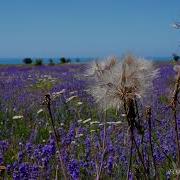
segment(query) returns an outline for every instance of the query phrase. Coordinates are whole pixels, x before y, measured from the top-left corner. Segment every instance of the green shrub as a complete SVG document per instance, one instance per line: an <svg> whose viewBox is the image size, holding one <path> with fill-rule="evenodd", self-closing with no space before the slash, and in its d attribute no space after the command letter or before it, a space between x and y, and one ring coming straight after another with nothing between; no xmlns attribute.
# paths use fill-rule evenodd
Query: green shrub
<svg viewBox="0 0 180 180"><path fill-rule="evenodd" d="M35 65L39 65L38 66L43 64L43 60L41 59L36 59L35 61Z"/></svg>
<svg viewBox="0 0 180 180"><path fill-rule="evenodd" d="M71 59L69 58L61 57L60 60L61 65L62 64L66 63L70 63L71 61Z"/></svg>
<svg viewBox="0 0 180 180"><path fill-rule="evenodd" d="M23 61L24 64L32 64L33 60L30 58L24 58Z"/></svg>

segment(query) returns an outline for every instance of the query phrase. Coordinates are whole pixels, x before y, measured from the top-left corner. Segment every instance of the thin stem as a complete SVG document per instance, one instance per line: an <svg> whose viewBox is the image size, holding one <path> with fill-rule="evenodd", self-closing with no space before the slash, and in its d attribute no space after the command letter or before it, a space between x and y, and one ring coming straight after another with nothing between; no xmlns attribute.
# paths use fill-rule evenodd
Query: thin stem
<svg viewBox="0 0 180 180"><path fill-rule="evenodd" d="M133 129L131 133L132 135L132 137L131 137L135 145L138 155L139 158L142 164L145 175L145 180L146 178L146 174L147 172L143 158L143 157L140 151L135 139ZM149 175L148 174L148 176L149 176Z"/></svg>
<svg viewBox="0 0 180 180"><path fill-rule="evenodd" d="M177 160L178 162L177 163L179 168L180 164L180 151L179 136L178 127L177 120L177 116L176 109L174 109L173 112L174 120L175 128L176 136L177 150Z"/></svg>
<svg viewBox="0 0 180 180"><path fill-rule="evenodd" d="M152 140L152 132L151 117L151 109L149 106L147 109L148 122L149 132L149 140L150 146L151 154L153 161L155 173L155 180L158 174L156 173L158 173L157 170L156 161L154 156L154 152Z"/></svg>
<svg viewBox="0 0 180 180"><path fill-rule="evenodd" d="M146 179L147 179L146 174L147 173L144 161L138 146L135 139L134 134L134 130L133 132L134 127L136 114L135 113L135 109L134 100L129 98L127 99L127 103L125 99L124 101L124 108L126 115L127 120L130 127L131 132L131 136L130 136L132 141L134 142L136 150L137 150L138 155L143 167L145 178Z"/></svg>
<svg viewBox="0 0 180 180"><path fill-rule="evenodd" d="M47 106L48 111L50 118L54 134L56 142L57 147L59 152L59 156L61 167L63 174L65 180L67 180L67 179L66 175L63 161L61 155L59 143L58 138L58 134L56 130L54 120L51 109L51 99L49 94L48 94L46 95L45 96L45 103Z"/></svg>
<svg viewBox="0 0 180 180"><path fill-rule="evenodd" d="M104 149L101 157L101 161L99 169L97 172L96 180L99 180L101 175L103 163L104 159L104 154L105 156L106 149Z"/></svg>
<svg viewBox="0 0 180 180"><path fill-rule="evenodd" d="M175 88L173 93L172 104L171 102L174 119L173 117L174 120L175 128L176 137L177 151L177 166L179 169L180 165L180 148L179 133L177 119L177 114L176 110L177 106L178 98L180 82L180 76L178 76L175 86Z"/></svg>
<svg viewBox="0 0 180 180"><path fill-rule="evenodd" d="M58 180L58 170L59 168L57 164L56 169L56 173L55 180Z"/></svg>
<svg viewBox="0 0 180 180"><path fill-rule="evenodd" d="M134 100L135 103L136 113L139 123L140 121L140 117L138 109L138 106L136 98Z"/></svg>
<svg viewBox="0 0 180 180"><path fill-rule="evenodd" d="M144 128L142 128L142 127L140 123L141 123L140 118L139 112L138 109L138 105L136 97L134 99L136 111L136 115L138 119L139 126L140 130L139 131L142 136L141 139L141 143L142 149L141 147L143 162L144 160L144 151L143 147L144 135Z"/></svg>
<svg viewBox="0 0 180 180"><path fill-rule="evenodd" d="M128 180L129 180L129 174L131 170L132 162L132 155L133 145L133 141L131 137L130 153L130 154L128 166L127 179Z"/></svg>
<svg viewBox="0 0 180 180"><path fill-rule="evenodd" d="M144 143L144 133L143 133L141 138L141 142L142 150L141 149L143 158L144 160L144 145L143 147Z"/></svg>
<svg viewBox="0 0 180 180"><path fill-rule="evenodd" d="M106 115L107 111L105 114L104 120L103 133L103 137L102 150L103 150L101 158L100 166L98 171L97 172L96 180L99 180L101 175L102 169L104 158L104 156L106 152L105 142L106 140Z"/></svg>

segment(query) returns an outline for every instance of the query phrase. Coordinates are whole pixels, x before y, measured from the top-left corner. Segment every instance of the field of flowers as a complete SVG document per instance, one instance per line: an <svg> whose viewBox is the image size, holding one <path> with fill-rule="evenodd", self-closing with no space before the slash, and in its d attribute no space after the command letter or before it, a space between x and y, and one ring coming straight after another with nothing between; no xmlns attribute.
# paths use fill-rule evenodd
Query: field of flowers
<svg viewBox="0 0 180 180"><path fill-rule="evenodd" d="M179 158L177 138L177 133L180 126L179 101L178 102L179 80L176 83L178 67L174 70L174 65L171 63L163 63L153 66L158 69L158 73L152 81L153 85L147 96L136 95L139 97L136 101L135 116L131 115L134 109L128 113L127 108L131 107L123 96L121 101L125 103L124 108L110 108L103 110L95 97L95 90L101 95L101 90L94 83L93 79L86 76L87 69L87 65L79 64L75 65L71 64L48 66L49 65L35 66L0 66L0 177L6 179L24 180L29 179L33 180L40 179L97 179L169 179L178 178ZM108 88L112 88L112 84L108 84ZM147 84L147 81L144 82L142 77L142 83ZM128 93L128 100L132 100ZM111 104L114 105L119 107L119 104ZM132 125L130 120L135 121Z"/></svg>

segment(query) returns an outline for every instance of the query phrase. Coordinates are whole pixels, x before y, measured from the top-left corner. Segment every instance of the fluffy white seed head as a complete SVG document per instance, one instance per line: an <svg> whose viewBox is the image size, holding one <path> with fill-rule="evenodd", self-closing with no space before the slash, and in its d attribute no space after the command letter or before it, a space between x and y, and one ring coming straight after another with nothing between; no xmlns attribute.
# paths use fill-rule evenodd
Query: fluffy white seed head
<svg viewBox="0 0 180 180"><path fill-rule="evenodd" d="M177 76L176 78L180 77L180 65L175 65L173 69L175 69L173 70L177 73L176 77Z"/></svg>
<svg viewBox="0 0 180 180"><path fill-rule="evenodd" d="M124 98L135 98L133 97L141 98L147 95L151 90L152 86L152 82L155 77L158 73L158 70L155 70L152 62L144 59L137 58L132 55L126 55L120 62L115 58L110 58L105 61L101 62L94 62L91 67L88 75L93 78L93 84L91 87L91 93L101 108L105 110L112 107L118 109L123 105Z"/></svg>

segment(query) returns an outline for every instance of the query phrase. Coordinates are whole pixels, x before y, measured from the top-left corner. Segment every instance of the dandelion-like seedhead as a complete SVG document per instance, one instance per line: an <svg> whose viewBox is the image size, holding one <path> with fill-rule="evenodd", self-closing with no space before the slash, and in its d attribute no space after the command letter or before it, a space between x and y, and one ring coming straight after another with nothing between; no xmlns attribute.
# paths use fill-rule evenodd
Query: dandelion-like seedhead
<svg viewBox="0 0 180 180"><path fill-rule="evenodd" d="M106 71L109 70L117 63L117 59L114 57L110 57L108 58L104 61L99 61L101 62L97 61L97 60L91 63L87 71L87 76L93 77L95 76L100 78L102 73L106 72L104 71L108 72Z"/></svg>
<svg viewBox="0 0 180 180"><path fill-rule="evenodd" d="M116 59L118 58L113 57L106 60L102 62L93 62L93 63L88 72L89 77L93 78L93 83L91 87L91 94L102 109L106 110L112 107L113 108L119 109L127 98L133 98L135 97L142 98L148 94L149 94L152 89L152 83L153 79L157 76L159 70L155 70L152 62L144 59L137 58L132 55L127 55L121 60Z"/></svg>
<svg viewBox="0 0 180 180"><path fill-rule="evenodd" d="M176 73L177 73L176 78L180 77L180 65L175 65L174 68L173 68Z"/></svg>

